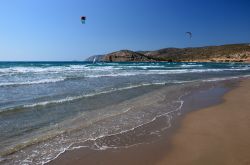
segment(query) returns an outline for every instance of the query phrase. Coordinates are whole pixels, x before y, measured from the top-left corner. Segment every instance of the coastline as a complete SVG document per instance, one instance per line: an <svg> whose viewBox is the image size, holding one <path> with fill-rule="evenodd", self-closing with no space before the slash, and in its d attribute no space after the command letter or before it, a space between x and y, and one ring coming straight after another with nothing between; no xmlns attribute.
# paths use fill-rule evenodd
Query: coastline
<svg viewBox="0 0 250 165"><path fill-rule="evenodd" d="M249 134L250 126L250 111L249 107L250 93L250 80L247 79L240 82L239 86L223 96L224 103L196 111L194 111L186 115L179 125L181 125L171 138L171 151L167 154L166 154L164 159L160 161L157 165L173 164L177 165L188 164L196 165L201 164L212 164L229 165L242 164L246 165L250 164L250 132Z"/></svg>
<svg viewBox="0 0 250 165"><path fill-rule="evenodd" d="M186 113L220 103L224 94L236 86L241 79L249 76L249 66L240 64L208 63L106 63L91 64L84 62L80 63L70 62L47 62L37 63L31 62L27 63L5 63L4 74L11 80L7 83L0 84L2 93L1 98L4 104L1 104L1 119L0 164L44 164L48 163L57 164L109 164L122 164L154 164L160 160L171 150L170 137L179 127L179 123ZM19 95L12 95L14 91L19 91ZM11 74L20 73L17 78ZM54 82L58 78L63 80ZM48 78L49 82L44 83Z"/></svg>
<svg viewBox="0 0 250 165"><path fill-rule="evenodd" d="M162 61L169 62L225 62L239 62L246 63L250 61L250 49L249 44L232 44L212 46L199 47L175 48L163 48L158 50L144 51L139 51L123 50L117 51L102 55L92 56L85 60L92 62L95 58L97 61L112 62L164 62Z"/></svg>
<svg viewBox="0 0 250 165"><path fill-rule="evenodd" d="M100 164L106 165L111 164L117 164L124 165L128 164L149 165L158 164L160 161L160 164L166 164L167 160L166 155L171 154L175 147L172 143L172 136L173 138L178 130L182 128L182 119L189 115L189 112L194 111L190 113L191 114L203 108L208 107L219 104L223 102L222 98L225 93L238 86L238 79L236 83L236 81L225 83L222 88L217 81L215 84L219 85L212 90L208 89L199 91L195 91L191 94L187 95L185 99L185 103L182 109L184 115L182 115L175 120L173 120L172 126L161 134L155 142L149 143L144 143L139 145L135 145L131 147L127 147L112 149L96 150L92 150L88 148L83 148L67 151L54 160L47 164L87 164L91 165ZM166 121L162 118L160 118L152 123L135 131L132 137L140 133L141 130L147 130L158 129L156 128L162 125L162 121ZM118 138L123 138L126 143L126 135L125 134ZM145 141L149 140L146 138L142 138L139 140ZM175 165L175 162L171 163ZM131 135L129 135L131 139Z"/></svg>

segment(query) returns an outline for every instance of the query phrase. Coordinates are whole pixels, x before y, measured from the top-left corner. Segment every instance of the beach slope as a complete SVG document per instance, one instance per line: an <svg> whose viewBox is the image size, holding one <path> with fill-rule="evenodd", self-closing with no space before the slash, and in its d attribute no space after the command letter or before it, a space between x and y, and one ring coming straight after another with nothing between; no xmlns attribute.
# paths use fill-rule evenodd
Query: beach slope
<svg viewBox="0 0 250 165"><path fill-rule="evenodd" d="M185 117L181 122L181 126L172 137L171 142L172 146L171 151L166 154L166 157L157 165L164 165L168 164L173 165L211 165L250 165L250 80L246 80L241 82L239 87L234 89L224 96L224 102L218 105L189 113Z"/></svg>

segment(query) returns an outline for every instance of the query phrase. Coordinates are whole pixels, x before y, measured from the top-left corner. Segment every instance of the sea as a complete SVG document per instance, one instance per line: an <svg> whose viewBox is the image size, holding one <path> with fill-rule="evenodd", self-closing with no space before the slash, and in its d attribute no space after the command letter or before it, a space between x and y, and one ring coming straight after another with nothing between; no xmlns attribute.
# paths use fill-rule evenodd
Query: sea
<svg viewBox="0 0 250 165"><path fill-rule="evenodd" d="M0 62L0 164L6 165L15 164L45 164L53 160L66 151L72 150L84 147L95 150L104 150L121 147L125 148L142 143L136 136L151 136L159 135L159 132L170 128L174 115L180 115L183 104L185 104L183 97L193 90L202 86L209 86L207 84L229 80L238 79L250 76L250 64L238 63L196 63L182 62L178 63L158 62L144 62L105 63L99 62L95 63L89 62ZM163 116L166 117L165 125L158 130L148 131L142 131L137 135L132 135L133 131L150 123ZM120 134L128 133L125 141L121 141Z"/></svg>

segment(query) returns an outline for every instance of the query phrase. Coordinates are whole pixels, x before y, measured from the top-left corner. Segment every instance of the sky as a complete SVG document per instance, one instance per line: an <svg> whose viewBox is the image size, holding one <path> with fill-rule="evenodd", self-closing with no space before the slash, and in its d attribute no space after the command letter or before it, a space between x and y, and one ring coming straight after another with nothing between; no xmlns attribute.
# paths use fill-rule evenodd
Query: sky
<svg viewBox="0 0 250 165"><path fill-rule="evenodd" d="M136 51L143 50L155 50L168 47L192 47L238 43L250 43L250 0L0 0L0 61L60 61L83 60L92 55L104 54L123 49L127 49ZM186 31L191 31L193 34L192 40L185 34ZM82 24L80 20L80 16L86 16L86 23Z"/></svg>

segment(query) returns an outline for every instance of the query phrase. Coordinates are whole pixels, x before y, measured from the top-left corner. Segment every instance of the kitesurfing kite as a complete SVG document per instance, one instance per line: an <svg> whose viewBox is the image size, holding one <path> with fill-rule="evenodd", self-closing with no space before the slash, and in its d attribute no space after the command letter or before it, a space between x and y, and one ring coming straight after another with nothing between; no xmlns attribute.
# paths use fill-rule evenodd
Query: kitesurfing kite
<svg viewBox="0 0 250 165"><path fill-rule="evenodd" d="M186 36L187 34L191 40L192 37L192 32L186 32Z"/></svg>
<svg viewBox="0 0 250 165"><path fill-rule="evenodd" d="M86 18L85 16L81 16L81 23L84 24L85 24Z"/></svg>

